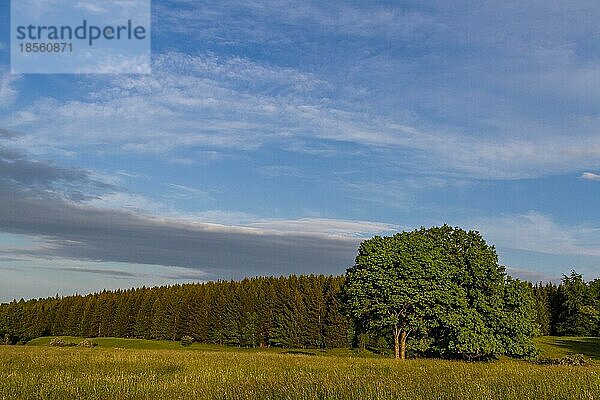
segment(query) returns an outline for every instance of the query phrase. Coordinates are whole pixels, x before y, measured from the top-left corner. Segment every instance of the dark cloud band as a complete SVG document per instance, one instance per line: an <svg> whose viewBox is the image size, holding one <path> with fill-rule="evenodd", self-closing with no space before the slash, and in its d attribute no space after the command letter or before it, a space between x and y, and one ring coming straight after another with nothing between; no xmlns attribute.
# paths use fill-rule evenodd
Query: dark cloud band
<svg viewBox="0 0 600 400"><path fill-rule="evenodd" d="M192 268L201 271L211 278L237 278L249 275L303 273L339 273L352 263L359 239L331 237L313 234L284 234L255 229L198 224L185 221L159 219L122 210L91 207L82 202L91 193L116 189L91 179L86 170L62 168L51 163L29 160L24 156L0 146L0 231L42 237L47 241L46 246L17 251L35 257L61 257L80 260L107 261Z"/></svg>
<svg viewBox="0 0 600 400"><path fill-rule="evenodd" d="M0 231L46 237L50 245L33 251L30 255L60 257L85 260L121 262L186 267L201 270L213 277L237 277L260 274L317 273L340 273L353 262L358 239L329 238L318 235L291 235L259 232L245 228L215 227L211 225L193 224L177 221L152 218L117 210L94 208L51 197L41 198L17 190L10 193L3 191L0 195Z"/></svg>

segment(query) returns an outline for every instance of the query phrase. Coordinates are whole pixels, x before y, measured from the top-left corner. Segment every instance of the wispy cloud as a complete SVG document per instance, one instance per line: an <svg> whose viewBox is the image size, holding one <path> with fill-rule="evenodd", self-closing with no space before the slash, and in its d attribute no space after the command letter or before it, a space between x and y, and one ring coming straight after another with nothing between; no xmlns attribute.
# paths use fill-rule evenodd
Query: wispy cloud
<svg viewBox="0 0 600 400"><path fill-rule="evenodd" d="M590 172L585 172L581 175L581 179L596 181L600 181L600 175Z"/></svg>
<svg viewBox="0 0 600 400"><path fill-rule="evenodd" d="M192 187L180 184L168 183L167 186L170 190L171 195L177 198L190 199L196 199L200 198L205 199L209 197L209 193L207 191Z"/></svg>
<svg viewBox="0 0 600 400"><path fill-rule="evenodd" d="M550 128L540 123L524 122L520 128L529 133L516 136L507 134L512 128L501 123L499 135L481 132L476 135L426 125L416 120L387 117L361 111L363 100L355 103L322 97L329 91L337 91L332 84L312 74L293 69L266 65L240 57L224 58L212 55L194 56L169 52L155 58L154 74L100 79L103 85L87 95L87 99L62 101L52 98L38 100L33 105L13 112L4 120L5 126L29 132L28 138L21 138L21 144L31 150L37 148L55 149L69 147L91 147L105 144L118 145L123 152L135 152L164 157L172 162L190 165L196 162L192 157L172 156L171 152L184 149L210 155L222 150L256 151L267 145L326 157L352 151L336 145L333 152L324 152L328 144L347 143L361 149L373 149L379 162L393 169L410 165L410 171L435 175L452 172L465 178L504 179L527 178L597 166L600 162L600 137L594 133L591 122L583 118L578 124L577 140L567 139L560 123ZM5 77L4 101L14 97L12 81ZM373 157L373 153L357 154L366 160ZM313 142L312 148L302 144L307 138Z"/></svg>
<svg viewBox="0 0 600 400"><path fill-rule="evenodd" d="M150 213L154 215L159 215L167 213L170 209L167 204L140 194L123 191L114 191L110 192L102 193L88 199L86 199L85 204L92 207L103 208L108 208Z"/></svg>
<svg viewBox="0 0 600 400"><path fill-rule="evenodd" d="M105 9L99 5L101 3L96 3L80 1L76 3L76 7L95 14L101 14L106 12L106 9Z"/></svg>
<svg viewBox="0 0 600 400"><path fill-rule="evenodd" d="M154 154L164 154L179 148L195 149L256 149L267 143L286 144L290 138L313 137L321 139L379 146L398 145L409 142L420 134L412 128L366 114L343 109L323 99L325 83L308 74L290 69L261 65L246 59L218 59L212 56L196 57L169 52L156 58L153 76L120 77L102 82L109 85L91 94L87 100L62 102L49 98L37 101L33 106L14 112L6 121L7 126L29 131L38 144L53 147L66 143L87 146L105 143L119 143L123 150Z"/></svg>
<svg viewBox="0 0 600 400"><path fill-rule="evenodd" d="M499 247L517 249L559 255L577 255L600 256L600 227L592 225L566 225L557 223L549 216L534 211L524 214L510 215L482 218L468 224L480 230L489 241Z"/></svg>
<svg viewBox="0 0 600 400"><path fill-rule="evenodd" d="M251 222L249 226L271 231L284 233L307 234L353 238L368 238L375 235L393 234L403 229L397 225L367 221L359 221L319 218L303 218L291 220L266 220Z"/></svg>
<svg viewBox="0 0 600 400"><path fill-rule="evenodd" d="M16 99L18 91L14 88L14 84L20 79L18 75L7 73L3 73L0 69L0 105L5 107L9 105Z"/></svg>

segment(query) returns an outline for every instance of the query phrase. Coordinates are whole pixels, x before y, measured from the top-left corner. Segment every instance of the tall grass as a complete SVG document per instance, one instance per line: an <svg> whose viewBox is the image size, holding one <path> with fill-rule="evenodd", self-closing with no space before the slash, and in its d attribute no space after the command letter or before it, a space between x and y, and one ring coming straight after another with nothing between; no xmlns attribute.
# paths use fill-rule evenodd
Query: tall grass
<svg viewBox="0 0 600 400"><path fill-rule="evenodd" d="M0 350L0 399L290 399L524 399L597 399L600 392L600 366L576 367L535 365L523 362L505 360L487 363L470 363L435 360L410 360L402 363L391 359L296 355L267 352L225 352L170 350L55 348L36 346L2 346Z"/></svg>

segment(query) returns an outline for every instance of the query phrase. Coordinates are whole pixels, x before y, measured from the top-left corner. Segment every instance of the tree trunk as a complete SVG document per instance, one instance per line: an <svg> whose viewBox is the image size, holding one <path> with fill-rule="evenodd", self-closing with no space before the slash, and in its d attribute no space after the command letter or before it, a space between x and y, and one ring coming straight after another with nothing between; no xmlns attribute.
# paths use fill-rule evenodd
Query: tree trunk
<svg viewBox="0 0 600 400"><path fill-rule="evenodd" d="M406 342L408 335L406 331L402 331L400 337L400 357L403 361L406 357Z"/></svg>
<svg viewBox="0 0 600 400"><path fill-rule="evenodd" d="M395 351L395 358L398 359L400 358L400 342L399 338L400 334L400 330L398 327L394 327L394 331Z"/></svg>
<svg viewBox="0 0 600 400"><path fill-rule="evenodd" d="M405 360L406 354L406 341L408 334L406 331L402 330L398 327L394 327L395 354L395 359Z"/></svg>

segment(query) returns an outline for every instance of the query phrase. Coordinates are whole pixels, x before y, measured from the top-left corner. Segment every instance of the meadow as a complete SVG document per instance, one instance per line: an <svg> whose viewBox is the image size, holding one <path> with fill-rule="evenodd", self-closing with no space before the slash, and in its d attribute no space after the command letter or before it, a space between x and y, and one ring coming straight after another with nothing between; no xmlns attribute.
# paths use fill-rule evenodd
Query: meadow
<svg viewBox="0 0 600 400"><path fill-rule="evenodd" d="M600 393L600 365L593 362L587 366L538 365L522 361L503 359L492 362L473 363L439 360L409 360L402 362L367 352L357 353L350 350L319 351L315 350L292 351L280 349L242 349L197 344L184 348L175 342L104 338L92 339L99 345L95 348L49 347L50 338L39 338L24 346L0 346L0 399L7 399L479 399L597 399ZM598 339L582 338L541 338L539 345L545 355L551 357L572 353L572 348L585 347L588 356L598 359ZM64 337L66 341L75 342L81 338Z"/></svg>

